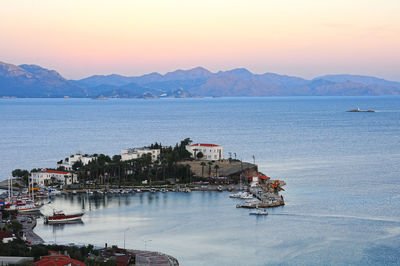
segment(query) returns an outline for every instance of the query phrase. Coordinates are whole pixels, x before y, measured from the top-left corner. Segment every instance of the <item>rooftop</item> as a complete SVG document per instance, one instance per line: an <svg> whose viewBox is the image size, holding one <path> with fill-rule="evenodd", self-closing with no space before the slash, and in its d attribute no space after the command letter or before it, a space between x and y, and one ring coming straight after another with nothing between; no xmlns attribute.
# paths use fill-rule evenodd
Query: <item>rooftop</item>
<svg viewBox="0 0 400 266"><path fill-rule="evenodd" d="M69 173L64 171L50 170L46 169L45 172L48 173L64 174L67 175L65 174L69 174Z"/></svg>
<svg viewBox="0 0 400 266"><path fill-rule="evenodd" d="M201 143L197 143L195 144L189 145L193 147L194 146L209 147L218 147L221 145L211 144Z"/></svg>
<svg viewBox="0 0 400 266"><path fill-rule="evenodd" d="M44 256L40 258L42 259L34 263L35 265L46 266L62 266L66 265L77 266L85 266L85 264L84 263L74 259L71 259L70 257L63 255L50 255L48 256Z"/></svg>

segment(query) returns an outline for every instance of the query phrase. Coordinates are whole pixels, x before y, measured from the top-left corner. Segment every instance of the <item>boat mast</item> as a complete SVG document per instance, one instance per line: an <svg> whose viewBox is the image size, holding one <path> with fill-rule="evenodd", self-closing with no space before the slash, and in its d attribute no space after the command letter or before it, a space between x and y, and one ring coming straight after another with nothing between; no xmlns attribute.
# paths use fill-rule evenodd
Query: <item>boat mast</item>
<svg viewBox="0 0 400 266"><path fill-rule="evenodd" d="M8 199L9 203L11 201L10 197L11 199L10 186L10 176L7 180L8 188Z"/></svg>

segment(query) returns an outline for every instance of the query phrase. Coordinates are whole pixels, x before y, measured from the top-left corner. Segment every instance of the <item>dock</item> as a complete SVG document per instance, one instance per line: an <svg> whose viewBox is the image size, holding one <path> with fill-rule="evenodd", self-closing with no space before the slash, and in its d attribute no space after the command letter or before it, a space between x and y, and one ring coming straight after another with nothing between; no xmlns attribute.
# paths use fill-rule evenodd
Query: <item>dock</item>
<svg viewBox="0 0 400 266"><path fill-rule="evenodd" d="M258 208L266 208L277 207L285 205L284 199L282 195L279 195L279 190L284 190L280 187L285 185L286 183L284 181L280 181L280 183L279 187L277 187L276 191L275 189L271 189L270 186L266 185L265 187L257 187L249 188L249 192L256 198L260 201L255 201L240 203L235 206L238 208L251 208L249 209Z"/></svg>

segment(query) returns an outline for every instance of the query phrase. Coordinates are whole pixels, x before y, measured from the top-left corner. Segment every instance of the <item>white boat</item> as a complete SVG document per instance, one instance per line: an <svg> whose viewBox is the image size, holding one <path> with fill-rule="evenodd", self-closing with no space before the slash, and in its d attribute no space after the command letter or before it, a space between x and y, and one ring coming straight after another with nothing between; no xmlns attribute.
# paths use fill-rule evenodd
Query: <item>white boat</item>
<svg viewBox="0 0 400 266"><path fill-rule="evenodd" d="M241 198L243 192L237 192L239 193L234 193L229 195L230 198Z"/></svg>
<svg viewBox="0 0 400 266"><path fill-rule="evenodd" d="M267 213L266 209L262 210L259 210L250 212L249 215L268 215L268 211Z"/></svg>
<svg viewBox="0 0 400 266"><path fill-rule="evenodd" d="M253 198L253 196L251 193L245 192L237 192L239 193L230 194L230 196L228 197L233 198L249 199L251 199Z"/></svg>
<svg viewBox="0 0 400 266"><path fill-rule="evenodd" d="M43 205L44 204L38 204L29 199L28 199L16 198L18 199L13 199L9 201L4 203L4 205L3 209L7 211L29 212L38 212Z"/></svg>
<svg viewBox="0 0 400 266"><path fill-rule="evenodd" d="M248 193L247 193L240 198L245 199L253 199L254 196L252 194Z"/></svg>
<svg viewBox="0 0 400 266"><path fill-rule="evenodd" d="M61 195L61 191L60 191L56 189L51 188L48 192L49 196L54 196Z"/></svg>

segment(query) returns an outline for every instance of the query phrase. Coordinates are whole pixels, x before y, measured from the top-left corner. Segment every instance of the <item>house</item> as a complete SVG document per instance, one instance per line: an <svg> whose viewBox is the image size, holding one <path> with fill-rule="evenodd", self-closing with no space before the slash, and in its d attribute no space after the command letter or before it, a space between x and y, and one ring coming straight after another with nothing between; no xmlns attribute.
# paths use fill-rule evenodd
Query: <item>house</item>
<svg viewBox="0 0 400 266"><path fill-rule="evenodd" d="M14 240L15 239L17 238L11 233L8 233L2 230L0 230L0 242L5 243L7 243Z"/></svg>
<svg viewBox="0 0 400 266"><path fill-rule="evenodd" d="M31 180L39 186L42 187L47 186L53 183L59 183L65 185L69 185L75 183L77 183L77 175L69 172L53 170L46 169L42 169L39 171L35 172L31 172Z"/></svg>
<svg viewBox="0 0 400 266"><path fill-rule="evenodd" d="M159 158L160 154L160 149L152 149L145 147L141 147L143 148L133 148L123 149L121 152L121 161L125 161L135 159L137 159L141 157L145 154L150 154L153 162L157 160Z"/></svg>
<svg viewBox="0 0 400 266"><path fill-rule="evenodd" d="M270 180L270 177L269 177L261 174L257 174L253 176L250 176L247 178L251 179L250 185L251 187L255 187L259 184L263 182L267 182L265 181Z"/></svg>
<svg viewBox="0 0 400 266"><path fill-rule="evenodd" d="M40 261L34 262L35 265L44 266L51 266L55 265L60 266L84 266L86 265L82 262L78 260L70 258L69 256L61 255L51 255L47 256L42 256Z"/></svg>
<svg viewBox="0 0 400 266"><path fill-rule="evenodd" d="M198 143L197 144L193 144L189 145L186 146L186 150L190 152L192 154L193 158L197 158L198 153L202 153L203 155L202 159L209 160L219 160L223 159L223 146L214 144L210 144Z"/></svg>
<svg viewBox="0 0 400 266"><path fill-rule="evenodd" d="M57 167L65 167L63 168L67 171L69 171L73 170L73 166L76 162L80 161L83 165L87 165L90 162L95 159L95 157L87 155L82 155L81 153L77 153L68 157L63 160L62 160L57 163Z"/></svg>

